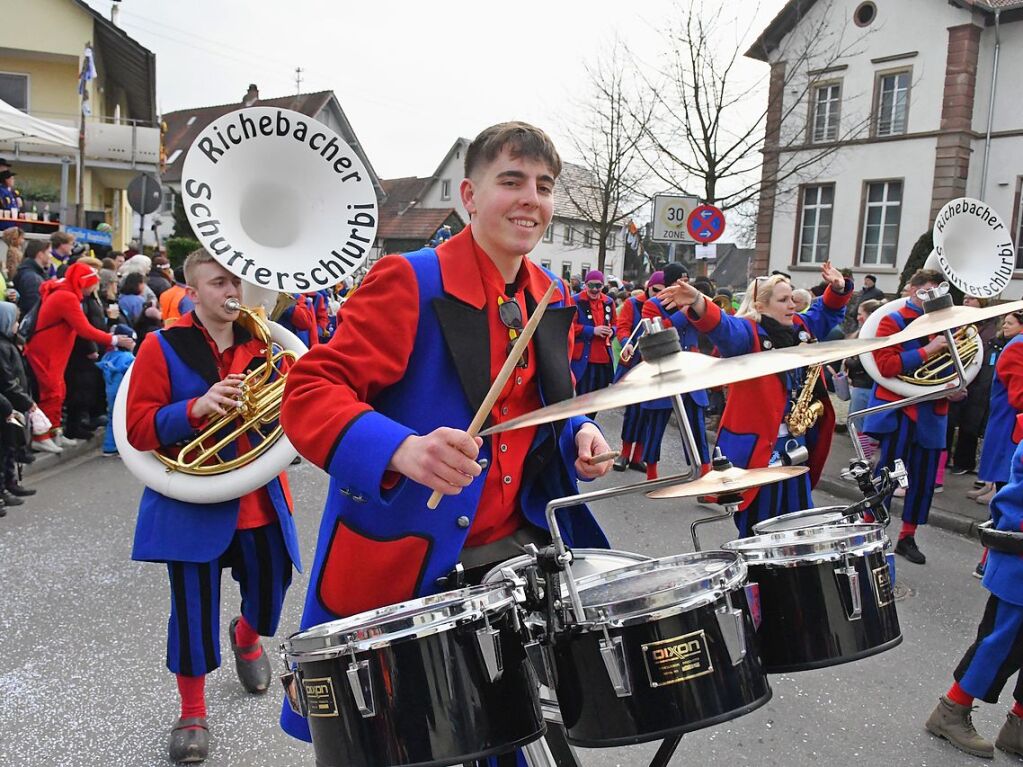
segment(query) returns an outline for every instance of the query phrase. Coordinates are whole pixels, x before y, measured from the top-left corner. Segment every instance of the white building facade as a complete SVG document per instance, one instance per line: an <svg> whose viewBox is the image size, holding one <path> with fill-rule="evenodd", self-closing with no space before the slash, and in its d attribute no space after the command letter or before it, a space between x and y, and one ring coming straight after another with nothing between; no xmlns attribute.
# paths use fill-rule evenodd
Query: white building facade
<svg viewBox="0 0 1023 767"><path fill-rule="evenodd" d="M1012 226L1012 238L1017 247L1016 278L1003 297L1019 298L1023 291L1023 245L1020 194L1023 183L1023 87L1017 74L1023 70L1023 0L792 0L746 54L771 64L771 81L755 272L787 271L797 285L808 286L818 282L820 263L829 259L839 268L851 267L858 281L867 273L877 276L879 288L891 294L897 289L899 275L917 239L932 228L935 216L947 200L962 196L984 199ZM845 55L822 49L808 60L799 59L801 39L826 27L842 38ZM789 169L804 164L805 170L793 174Z"/></svg>

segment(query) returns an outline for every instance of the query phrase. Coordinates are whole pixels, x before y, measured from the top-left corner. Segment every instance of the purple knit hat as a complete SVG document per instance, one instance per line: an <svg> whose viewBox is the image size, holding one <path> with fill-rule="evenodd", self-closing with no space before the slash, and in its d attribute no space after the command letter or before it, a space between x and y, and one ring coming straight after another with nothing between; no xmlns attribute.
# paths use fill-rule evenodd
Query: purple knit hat
<svg viewBox="0 0 1023 767"><path fill-rule="evenodd" d="M593 269L586 273L584 282L588 283L592 281L594 282L598 281L604 284L604 277L603 273L598 270Z"/></svg>
<svg viewBox="0 0 1023 767"><path fill-rule="evenodd" d="M664 271L658 270L651 275L646 284L648 290L651 286L658 285L664 286L665 284Z"/></svg>

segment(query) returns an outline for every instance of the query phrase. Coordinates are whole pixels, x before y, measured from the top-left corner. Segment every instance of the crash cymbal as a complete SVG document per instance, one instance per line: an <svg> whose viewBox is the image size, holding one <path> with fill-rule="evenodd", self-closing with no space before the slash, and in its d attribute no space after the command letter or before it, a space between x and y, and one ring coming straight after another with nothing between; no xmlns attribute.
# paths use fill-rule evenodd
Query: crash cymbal
<svg viewBox="0 0 1023 767"><path fill-rule="evenodd" d="M712 470L700 478L687 483L671 486L648 492L647 496L653 499L668 499L734 493L779 482L806 474L810 469L806 466L778 466L755 469L746 469L734 467L718 471Z"/></svg>
<svg viewBox="0 0 1023 767"><path fill-rule="evenodd" d="M880 338L842 340L807 344L726 358L719 358L683 351L651 362L642 361L619 382L608 387L551 405L497 425L479 433L484 436L523 427L548 423L579 415L613 409L647 401L779 373L813 364L833 362L1008 313L1023 310L1023 300L984 308L953 306L922 315L897 334Z"/></svg>

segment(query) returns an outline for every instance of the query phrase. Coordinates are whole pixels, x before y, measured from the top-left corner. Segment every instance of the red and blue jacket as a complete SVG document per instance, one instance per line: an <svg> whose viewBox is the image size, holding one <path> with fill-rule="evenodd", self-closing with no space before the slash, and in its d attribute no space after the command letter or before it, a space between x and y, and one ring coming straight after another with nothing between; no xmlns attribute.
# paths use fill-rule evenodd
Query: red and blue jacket
<svg viewBox="0 0 1023 767"><path fill-rule="evenodd" d="M760 468L768 466L789 401L789 393L780 376L771 375L737 382L730 385L716 444L734 465L743 468ZM752 319L728 315L708 298L702 319L687 311L688 319L698 331L707 334L715 344L721 357L731 357L761 351L769 337L763 327ZM812 337L824 337L843 320L846 305L852 294L852 283L847 279L844 293L840 294L828 286L820 300L814 301L805 313L794 315L796 330L804 330ZM809 461L811 486L815 486L821 475L829 452L835 418L829 398L823 399L824 413L806 434L806 441L810 456ZM746 509L756 497L758 489L743 492L742 510Z"/></svg>
<svg viewBox="0 0 1023 767"><path fill-rule="evenodd" d="M193 419L190 413L193 402L227 374L245 372L264 359L263 345L239 325L235 324L235 350L230 370L219 371L206 335L193 312L188 312L172 327L148 334L139 349L130 380L127 413L127 434L130 444L138 450L174 451L175 446L198 435L204 424ZM210 504L189 503L165 496L147 487L143 493L138 512L132 558L141 561L209 562L215 560L228 548L239 524L241 498ZM253 493L266 492L276 514L291 560L301 570L301 560L286 477L283 473ZM222 454L229 458L235 454L233 447Z"/></svg>
<svg viewBox="0 0 1023 767"><path fill-rule="evenodd" d="M995 367L995 374L991 384L988 421L984 431L984 437L978 474L980 480L990 482L1009 482L1013 454L1021 437L1016 428L1017 416L1023 412L1023 333L1011 339L999 354Z"/></svg>
<svg viewBox="0 0 1023 767"><path fill-rule="evenodd" d="M573 330L575 338L571 368L576 381L580 381L590 361L603 364L610 364L610 337L596 337L594 330L597 325L616 327L616 315L613 299L602 293L599 299L604 316L594 317L591 302L585 290L572 297L577 313Z"/></svg>
<svg viewBox="0 0 1023 767"><path fill-rule="evenodd" d="M900 417L907 417L916 423L916 444L926 449L945 449L946 443L948 400L943 398L938 400L926 401L900 409L884 411L867 415L864 420L863 431L879 437L898 431ZM914 371L926 362L928 358L924 348L929 339L925 337L872 352L881 376L891 378ZM922 308L910 300L900 309L887 314L878 325L876 337L885 337L899 332L923 313ZM900 400L904 397L875 382L868 407L872 407Z"/></svg>
<svg viewBox="0 0 1023 767"><path fill-rule="evenodd" d="M683 351L693 353L699 353L699 343L698 332L684 311L678 310L670 313L665 310L660 300L656 296L651 298L643 305L642 319L660 318L667 321L664 325L674 327L679 334L680 346ZM696 406L705 408L710 403L706 390L693 390L687 395ZM671 409L671 398L663 398L642 403L643 409Z"/></svg>

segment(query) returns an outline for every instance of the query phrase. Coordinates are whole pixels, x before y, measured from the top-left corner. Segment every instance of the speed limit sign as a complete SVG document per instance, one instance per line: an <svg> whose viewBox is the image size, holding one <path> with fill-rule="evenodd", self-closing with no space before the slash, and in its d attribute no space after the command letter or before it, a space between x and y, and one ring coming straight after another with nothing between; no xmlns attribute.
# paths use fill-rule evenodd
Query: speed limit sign
<svg viewBox="0 0 1023 767"><path fill-rule="evenodd" d="M654 198L654 206L652 234L651 239L658 242L695 242L687 228L687 222L690 215L699 205L699 200L694 197L659 195Z"/></svg>

